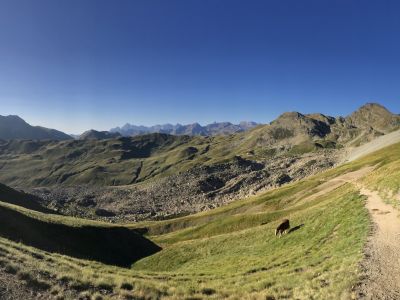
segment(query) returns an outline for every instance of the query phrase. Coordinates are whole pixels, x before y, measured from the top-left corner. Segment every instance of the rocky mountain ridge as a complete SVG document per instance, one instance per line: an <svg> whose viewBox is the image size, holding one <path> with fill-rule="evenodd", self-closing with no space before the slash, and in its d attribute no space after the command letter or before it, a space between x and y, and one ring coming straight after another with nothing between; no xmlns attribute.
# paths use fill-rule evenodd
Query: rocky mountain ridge
<svg viewBox="0 0 400 300"><path fill-rule="evenodd" d="M149 134L141 136L61 141L0 141L0 182L31 192L42 198L47 207L69 214L95 218L138 220L150 218L157 219L209 209L252 194L256 192L309 176L336 165L340 161L346 149L363 144L375 138L400 128L400 116L391 113L379 104L368 104L346 117L332 117L321 114L303 114L296 112L285 113L269 124L258 126L248 131L229 135L205 136L172 135L160 133Z"/></svg>

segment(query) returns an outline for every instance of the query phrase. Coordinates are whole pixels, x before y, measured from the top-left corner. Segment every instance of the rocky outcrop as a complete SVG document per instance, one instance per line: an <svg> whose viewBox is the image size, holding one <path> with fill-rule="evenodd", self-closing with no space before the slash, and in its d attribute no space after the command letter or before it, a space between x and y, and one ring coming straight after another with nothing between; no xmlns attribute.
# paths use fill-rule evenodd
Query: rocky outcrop
<svg viewBox="0 0 400 300"><path fill-rule="evenodd" d="M387 133L392 131L400 127L400 116L392 113L380 104L374 103L368 103L361 107L345 119L348 123L355 127L363 128L368 130L381 132L382 133Z"/></svg>

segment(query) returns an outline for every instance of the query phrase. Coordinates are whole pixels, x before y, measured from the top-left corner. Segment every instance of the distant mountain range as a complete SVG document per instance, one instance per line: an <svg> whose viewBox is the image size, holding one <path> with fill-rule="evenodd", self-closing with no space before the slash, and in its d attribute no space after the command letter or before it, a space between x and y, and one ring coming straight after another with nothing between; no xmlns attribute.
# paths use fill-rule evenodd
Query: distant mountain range
<svg viewBox="0 0 400 300"><path fill-rule="evenodd" d="M186 125L177 124L175 125L168 124L162 125L157 125L149 127L127 124L122 127L118 127L114 128L109 131L99 131L92 129L85 132L79 135L69 135L60 131L39 126L32 126L18 116L13 115L7 116L0 116L0 139L5 140L11 140L15 139L26 140L67 140L72 139L91 140L95 139L100 140L115 138L122 136L134 136L152 133L165 133L173 135L207 136L214 135L225 135L245 131L259 125L254 122L242 122L236 125L228 122L214 123L204 126L197 123Z"/></svg>
<svg viewBox="0 0 400 300"><path fill-rule="evenodd" d="M10 115L8 116L0 116L0 139L6 140L17 139L21 139L28 140L26 139L37 140L65 140L72 139L72 137L60 131L43 127L37 126L32 126L27 123L22 119L15 115Z"/></svg>
<svg viewBox="0 0 400 300"><path fill-rule="evenodd" d="M265 146L278 145L283 140L283 144L296 144L300 141L305 141L312 137L317 137L337 143L347 142L353 140L354 143L363 143L376 137L399 128L400 124L400 116L392 113L382 106L375 103L368 103L346 117L332 117L321 114L303 114L296 112L287 112L283 114L269 124L260 124L253 122L242 122L238 124L233 124L229 122L217 122L203 126L198 123L184 125L178 124L174 125L170 124L150 126L150 127L128 124L105 131L89 130L78 136L72 136L57 130L38 126L32 126L16 115L0 116L0 140L7 140L19 139L24 140L67 140L71 139L90 140L100 140L117 138L121 136L136 136L155 133L166 134L178 136L205 136L228 135L247 131L252 129L247 136L259 135L256 144Z"/></svg>
<svg viewBox="0 0 400 300"><path fill-rule="evenodd" d="M119 133L124 136L134 136L152 133L164 133L174 135L204 136L225 135L246 131L259 125L258 123L254 122L241 122L238 124L233 124L229 122L215 122L210 124L203 126L198 123L189 124L185 125L178 124L174 125L171 124L157 125L146 127L148 126L141 126L133 125L128 123L123 126L110 129L110 132Z"/></svg>

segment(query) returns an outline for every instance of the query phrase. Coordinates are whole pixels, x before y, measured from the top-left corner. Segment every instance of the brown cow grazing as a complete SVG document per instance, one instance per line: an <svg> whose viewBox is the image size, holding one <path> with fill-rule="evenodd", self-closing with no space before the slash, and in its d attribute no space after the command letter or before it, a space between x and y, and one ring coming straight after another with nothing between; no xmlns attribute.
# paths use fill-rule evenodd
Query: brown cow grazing
<svg viewBox="0 0 400 300"><path fill-rule="evenodd" d="M276 237L279 233L279 238L283 233L287 233L287 231L290 227L290 224L288 219L284 219L276 229L275 233Z"/></svg>

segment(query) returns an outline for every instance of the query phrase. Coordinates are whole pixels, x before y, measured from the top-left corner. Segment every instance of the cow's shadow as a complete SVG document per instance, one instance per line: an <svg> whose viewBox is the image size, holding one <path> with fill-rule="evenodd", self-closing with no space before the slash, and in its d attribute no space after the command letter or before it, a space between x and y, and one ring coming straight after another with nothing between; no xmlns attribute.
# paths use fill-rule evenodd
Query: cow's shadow
<svg viewBox="0 0 400 300"><path fill-rule="evenodd" d="M304 224L299 224L301 225L298 225L289 229L288 234L292 233L293 232L298 230L304 226Z"/></svg>

